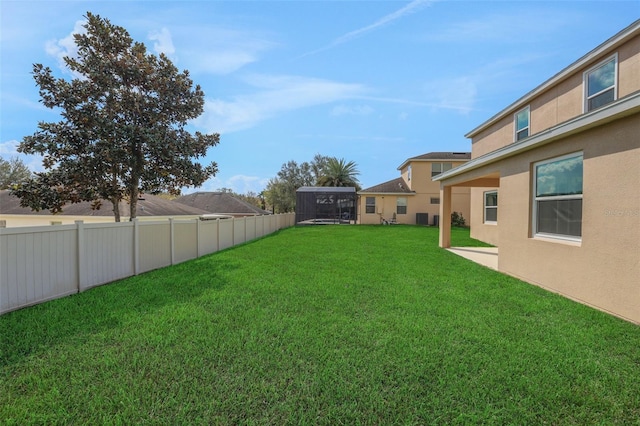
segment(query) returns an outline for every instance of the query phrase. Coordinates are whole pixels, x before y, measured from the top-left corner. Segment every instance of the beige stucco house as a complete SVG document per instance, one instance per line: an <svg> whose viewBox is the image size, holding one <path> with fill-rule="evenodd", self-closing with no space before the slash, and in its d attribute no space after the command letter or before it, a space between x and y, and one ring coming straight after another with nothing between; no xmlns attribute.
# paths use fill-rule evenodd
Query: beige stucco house
<svg viewBox="0 0 640 426"><path fill-rule="evenodd" d="M640 20L628 27L555 75L467 134L472 142L472 160L435 178L441 185L440 216L447 216L454 207L453 192L459 188L471 188L471 236L498 246L498 270L634 322L640 323ZM450 247L450 226L447 221L440 221L440 247Z"/></svg>
<svg viewBox="0 0 640 426"><path fill-rule="evenodd" d="M472 157L470 152L432 152L407 159L398 167L401 177L359 191L358 224L379 224L384 221L406 224L414 224L433 225L439 222L440 183L432 181L433 177L466 163ZM452 193L452 209L468 220L470 212L469 188L456 188Z"/></svg>

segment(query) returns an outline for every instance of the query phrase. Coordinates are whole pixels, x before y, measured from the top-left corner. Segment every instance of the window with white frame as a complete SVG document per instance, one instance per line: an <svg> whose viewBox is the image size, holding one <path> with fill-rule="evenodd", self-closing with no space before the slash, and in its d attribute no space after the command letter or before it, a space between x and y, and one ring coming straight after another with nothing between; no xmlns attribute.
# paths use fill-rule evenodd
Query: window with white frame
<svg viewBox="0 0 640 426"><path fill-rule="evenodd" d="M365 213L368 214L375 214L375 197L366 197Z"/></svg>
<svg viewBox="0 0 640 426"><path fill-rule="evenodd" d="M407 198L405 197L398 197L397 200L397 206L396 210L397 214L406 214L407 212Z"/></svg>
<svg viewBox="0 0 640 426"><path fill-rule="evenodd" d="M411 181L412 170L412 166L410 164L407 169L407 175L408 181Z"/></svg>
<svg viewBox="0 0 640 426"><path fill-rule="evenodd" d="M539 162L534 164L533 173L533 231L535 235L548 236L580 241L582 228L583 170L583 153L576 153L568 155Z"/></svg>
<svg viewBox="0 0 640 426"><path fill-rule="evenodd" d="M484 193L484 223L497 224L498 200L498 191L488 191Z"/></svg>
<svg viewBox="0 0 640 426"><path fill-rule="evenodd" d="M617 97L616 89L617 83L617 54L594 67L584 73L585 101L585 112L593 110L614 101Z"/></svg>
<svg viewBox="0 0 640 426"><path fill-rule="evenodd" d="M527 107L515 114L515 142L525 138L529 136L530 114L530 109L528 105Z"/></svg>
<svg viewBox="0 0 640 426"><path fill-rule="evenodd" d="M452 163L432 163L432 171L431 176L434 177L438 175L451 169L452 167Z"/></svg>

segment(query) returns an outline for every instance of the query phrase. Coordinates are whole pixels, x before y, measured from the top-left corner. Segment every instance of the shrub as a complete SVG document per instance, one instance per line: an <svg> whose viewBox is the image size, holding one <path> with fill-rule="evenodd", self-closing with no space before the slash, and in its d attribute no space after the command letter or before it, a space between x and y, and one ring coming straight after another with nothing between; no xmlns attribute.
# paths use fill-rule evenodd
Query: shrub
<svg viewBox="0 0 640 426"><path fill-rule="evenodd" d="M451 222L452 226L457 226L462 227L466 226L466 221L462 214L463 213L453 212L451 215Z"/></svg>

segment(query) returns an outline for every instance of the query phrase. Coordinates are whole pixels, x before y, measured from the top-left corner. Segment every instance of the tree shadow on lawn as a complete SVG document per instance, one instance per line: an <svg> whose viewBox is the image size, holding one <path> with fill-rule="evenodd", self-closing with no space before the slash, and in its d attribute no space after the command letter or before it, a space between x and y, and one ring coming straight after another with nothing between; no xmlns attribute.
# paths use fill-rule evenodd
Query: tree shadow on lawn
<svg viewBox="0 0 640 426"><path fill-rule="evenodd" d="M13 365L32 355L45 352L56 346L71 343L81 343L91 336L119 327L123 327L127 322L144 321L144 318L161 310L176 310L181 305L202 297L205 292L221 290L228 284L226 275L240 266L234 259L218 257L214 254L156 270L93 288L87 291L4 314L0 318L0 367Z"/></svg>

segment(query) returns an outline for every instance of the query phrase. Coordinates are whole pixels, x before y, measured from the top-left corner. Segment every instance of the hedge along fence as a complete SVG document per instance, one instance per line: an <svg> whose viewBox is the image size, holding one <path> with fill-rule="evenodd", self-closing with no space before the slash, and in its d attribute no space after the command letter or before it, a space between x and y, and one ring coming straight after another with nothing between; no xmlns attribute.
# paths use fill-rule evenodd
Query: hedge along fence
<svg viewBox="0 0 640 426"><path fill-rule="evenodd" d="M203 220L195 219L185 220L173 219L158 221L86 224L79 220L73 225L64 225L14 228L0 228L0 314L76 293L117 280L192 259L250 241L294 225L295 213L227 219Z"/></svg>

